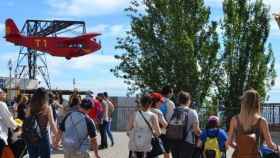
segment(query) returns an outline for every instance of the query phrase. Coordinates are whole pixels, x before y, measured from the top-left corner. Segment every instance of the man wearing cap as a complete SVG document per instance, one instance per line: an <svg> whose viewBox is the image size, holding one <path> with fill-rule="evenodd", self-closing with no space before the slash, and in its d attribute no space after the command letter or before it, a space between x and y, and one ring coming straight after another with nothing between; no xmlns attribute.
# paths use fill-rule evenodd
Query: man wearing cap
<svg viewBox="0 0 280 158"><path fill-rule="evenodd" d="M6 94L1 88L0 91L0 155L2 155L2 151L5 146L6 145L7 145L8 134L8 130L9 128L14 129L17 127L16 121L13 119L12 115L9 110L6 103L5 102L6 98Z"/></svg>
<svg viewBox="0 0 280 158"><path fill-rule="evenodd" d="M62 136L62 132L63 133L64 158L90 158L90 150L91 146L92 146L96 158L100 158L98 151L96 136L96 129L95 125L93 121L88 115L89 112L92 107L92 101L88 99L83 99L79 107L78 106L78 111L74 111L67 114L61 123L59 129L59 133L55 140L54 144L57 149L58 145L58 144Z"/></svg>

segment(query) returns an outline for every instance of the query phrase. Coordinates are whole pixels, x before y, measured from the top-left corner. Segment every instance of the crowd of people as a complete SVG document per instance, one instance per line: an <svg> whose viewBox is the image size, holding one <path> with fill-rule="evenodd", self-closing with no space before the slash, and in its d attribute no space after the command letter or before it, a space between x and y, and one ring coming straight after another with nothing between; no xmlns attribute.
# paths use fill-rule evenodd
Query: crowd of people
<svg viewBox="0 0 280 158"><path fill-rule="evenodd" d="M251 89L244 92L240 99L241 109L240 113L232 118L230 123L230 127L227 132L220 127L220 118L214 115L210 116L205 129L200 129L199 116L196 111L191 106L192 101L190 93L181 91L174 97L172 87L166 86L159 92L155 92L144 94L137 103L138 105L135 112L129 117L127 126L129 158L158 158L161 154L165 158L225 158L227 149L231 147L235 149L232 158L276 158L279 154L279 146L273 143L270 133L267 121L261 116L260 107L261 109L260 97L257 91ZM94 157L100 158L99 151L115 145L114 138L111 131L111 126L113 113L116 107L108 96L108 92L98 93L95 98L90 94L82 98L77 90L73 92L67 104L61 95L52 93L43 88L38 88L31 97L21 94L16 97L10 110L6 103L6 93L0 88L0 150L1 158L10 158L12 154L15 158L22 158L27 152L30 158L51 158L51 150L63 148L65 158L91 158L90 151L93 151ZM98 146L97 137L97 131L100 131L100 143ZM174 103L171 98L176 98ZM109 138L111 144L109 144L107 138Z"/></svg>
<svg viewBox="0 0 280 158"><path fill-rule="evenodd" d="M226 158L226 152L230 147L234 149L233 158L279 158L279 146L273 143L269 130L268 123L265 118L261 116L261 99L257 91L253 89L245 91L240 99L241 109L240 113L231 118L230 126L228 133L220 127L220 118L214 115L210 116L205 129L200 129L199 118L195 109L192 109L191 104L192 101L190 93L182 91L177 94L175 103L170 99L173 95L173 91L171 87L165 86L160 93L155 92L146 94L142 96L139 102L139 106L135 113L129 118L127 134L129 137L129 158L158 158L162 153L164 158Z"/></svg>
<svg viewBox="0 0 280 158"><path fill-rule="evenodd" d="M112 116L115 106L110 99L107 92L97 94L95 99L90 92L86 97L82 98L77 90L69 97L67 104L61 95L52 93L43 88L38 88L32 96L20 94L15 98L10 109L6 103L6 92L0 89L0 152L1 158L21 158L28 154L29 158L51 158L51 150L57 150L63 147L64 155L65 158L90 158L90 151L93 151L96 158L100 158L98 150L108 148L107 137L108 136L111 142L110 146L114 146L114 139L111 130L111 126ZM101 138L101 142L99 147L97 141L97 130L99 129Z"/></svg>

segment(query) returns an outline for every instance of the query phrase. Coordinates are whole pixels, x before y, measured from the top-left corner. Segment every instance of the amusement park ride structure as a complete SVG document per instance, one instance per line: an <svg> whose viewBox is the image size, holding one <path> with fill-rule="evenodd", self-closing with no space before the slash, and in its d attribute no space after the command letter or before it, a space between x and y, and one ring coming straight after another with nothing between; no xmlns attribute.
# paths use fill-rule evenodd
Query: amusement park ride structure
<svg viewBox="0 0 280 158"><path fill-rule="evenodd" d="M89 54L98 50L101 48L101 44L96 42L95 36L101 35L98 33L86 33L85 21L76 21L54 20L26 20L26 21L20 33L12 20L13 19L6 19L6 40L15 44L21 46L19 52L16 66L15 71L15 78L27 78L32 80L37 79L38 75L41 75L44 80L47 87L51 90L51 85L47 63L46 58L45 52L53 56L65 57L66 59L70 59L73 57L77 57ZM66 37L64 36L74 32L74 33L79 35L74 37Z"/></svg>

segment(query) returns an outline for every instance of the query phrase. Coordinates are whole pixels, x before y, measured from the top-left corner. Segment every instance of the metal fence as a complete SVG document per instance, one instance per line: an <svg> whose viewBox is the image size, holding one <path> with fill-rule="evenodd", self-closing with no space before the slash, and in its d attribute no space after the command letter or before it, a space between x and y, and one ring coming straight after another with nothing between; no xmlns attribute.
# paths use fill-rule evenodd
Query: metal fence
<svg viewBox="0 0 280 158"><path fill-rule="evenodd" d="M270 125L280 125L280 103L267 103L262 106L262 116L266 118L266 119Z"/></svg>
<svg viewBox="0 0 280 158"><path fill-rule="evenodd" d="M135 112L136 108L137 107L131 106L126 106L124 107L117 107L113 114L112 130L117 131L125 131L127 127L127 124L129 116ZM268 122L270 126L280 126L280 103L268 103L262 105L262 116L265 117ZM210 114L209 112L209 108L204 107L202 108L196 109L198 113L201 127L204 128L206 124L206 122ZM225 121L226 119L224 115L224 112L225 111L221 110L217 112L217 114L220 119L222 124L225 125ZM236 107L235 109L232 110L236 110Z"/></svg>
<svg viewBox="0 0 280 158"><path fill-rule="evenodd" d="M112 130L115 131L124 131L128 128L127 127L128 120L130 116L131 115L135 112L136 108L136 107L131 106L133 107L117 107L115 111L113 112L112 123Z"/></svg>

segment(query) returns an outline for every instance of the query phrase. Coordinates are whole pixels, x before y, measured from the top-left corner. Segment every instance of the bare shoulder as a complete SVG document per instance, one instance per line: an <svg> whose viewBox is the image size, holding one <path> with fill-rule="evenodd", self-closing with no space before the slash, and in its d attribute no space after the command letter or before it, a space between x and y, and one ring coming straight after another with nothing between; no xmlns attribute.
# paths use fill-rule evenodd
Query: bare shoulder
<svg viewBox="0 0 280 158"><path fill-rule="evenodd" d="M231 126L234 128L238 126L237 125L238 120L236 119L238 119L238 115L234 116L231 118L230 125Z"/></svg>
<svg viewBox="0 0 280 158"><path fill-rule="evenodd" d="M268 123L266 119L267 118L265 118L261 116L259 117L260 123L261 126L266 126Z"/></svg>

